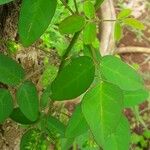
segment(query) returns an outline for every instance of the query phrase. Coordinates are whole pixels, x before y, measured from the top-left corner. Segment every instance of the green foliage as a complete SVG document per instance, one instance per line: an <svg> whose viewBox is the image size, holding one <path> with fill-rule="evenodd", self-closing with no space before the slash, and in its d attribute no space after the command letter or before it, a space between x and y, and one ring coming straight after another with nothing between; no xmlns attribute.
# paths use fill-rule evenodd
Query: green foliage
<svg viewBox="0 0 150 150"><path fill-rule="evenodd" d="M119 42L123 36L122 25L121 27L120 23L116 22L115 25L114 33L114 37L117 42Z"/></svg>
<svg viewBox="0 0 150 150"><path fill-rule="evenodd" d="M11 119L20 124L22 124L26 125L36 123L34 122L33 122L26 118L24 114L23 114L19 108L14 108L10 116Z"/></svg>
<svg viewBox="0 0 150 150"><path fill-rule="evenodd" d="M79 31L84 27L85 21L84 17L82 16L76 15L72 15L66 18L60 23L59 28L60 32L66 34L71 34L75 33Z"/></svg>
<svg viewBox="0 0 150 150"><path fill-rule="evenodd" d="M109 150L128 150L130 147L130 138L131 140L130 129L129 124L127 120L123 115L122 117L117 128L115 132L110 135L108 135L110 136L106 138L104 149Z"/></svg>
<svg viewBox="0 0 150 150"><path fill-rule="evenodd" d="M38 96L36 88L32 82L26 81L28 82L24 82L19 88L17 92L17 100L19 107L22 112L29 120L33 121L37 120L37 119L39 115L39 103Z"/></svg>
<svg viewBox="0 0 150 150"><path fill-rule="evenodd" d="M82 105L78 105L74 111L68 123L65 134L67 138L74 138L84 133L88 130L88 126L86 121L82 113L81 106Z"/></svg>
<svg viewBox="0 0 150 150"><path fill-rule="evenodd" d="M54 15L56 9L57 1L55 0L48 0L43 2L43 0L23 0L20 13L19 26L19 33L21 42L24 46L28 46L34 43L36 40L40 38L40 37L50 24L51 20ZM44 10L44 14L43 12Z"/></svg>
<svg viewBox="0 0 150 150"><path fill-rule="evenodd" d="M20 150L32 150L30 149L35 150L47 150L48 146L48 143L45 138L43 134L37 129L31 129L27 131L23 136L21 140L20 146Z"/></svg>
<svg viewBox="0 0 150 150"><path fill-rule="evenodd" d="M14 0L0 0L0 5L2 5L10 2Z"/></svg>
<svg viewBox="0 0 150 150"><path fill-rule="evenodd" d="M145 28L146 27L142 24L144 23L142 23L136 19L132 18L128 18L124 19L124 24L131 27L136 29L139 30L144 30Z"/></svg>
<svg viewBox="0 0 150 150"><path fill-rule="evenodd" d="M105 0L95 0L96 2L95 1L95 6L96 10L99 8L104 1Z"/></svg>
<svg viewBox="0 0 150 150"><path fill-rule="evenodd" d="M58 136L56 135L63 137L64 137L65 133L65 128L66 128L64 124L62 123L57 119L51 116L50 115L47 119L46 117L46 128L50 134L54 135L52 136Z"/></svg>
<svg viewBox="0 0 150 150"><path fill-rule="evenodd" d="M71 147L74 140L74 139L63 138L61 139L60 140L60 149L63 150L69 150L70 146Z"/></svg>
<svg viewBox="0 0 150 150"><path fill-rule="evenodd" d="M149 147L150 132L149 130L145 130L142 134L138 135L140 134L132 133L131 139L132 143L135 148L135 150L139 150L148 149Z"/></svg>
<svg viewBox="0 0 150 150"><path fill-rule="evenodd" d="M75 142L78 146L79 149L84 150L99 150L99 147L95 142L90 132L87 132L81 135L76 138Z"/></svg>
<svg viewBox="0 0 150 150"><path fill-rule="evenodd" d="M51 86L51 99L59 101L63 100L67 100L75 98L79 96L87 90L91 84L94 78L94 74L95 70L93 62L89 57L83 56L71 60L71 62L62 69L64 70L60 71L60 72L54 81Z"/></svg>
<svg viewBox="0 0 150 150"><path fill-rule="evenodd" d="M91 44L93 43L93 42L96 38L96 24L94 23L90 23L92 22L88 23L85 27L83 31L83 40L84 44L88 44L86 45Z"/></svg>
<svg viewBox="0 0 150 150"><path fill-rule="evenodd" d="M13 54L17 53L20 47L16 42L10 40L9 39L6 43L8 53L12 55Z"/></svg>
<svg viewBox="0 0 150 150"><path fill-rule="evenodd" d="M136 19L131 16L132 12L132 10L128 9L123 9L118 13L117 18L115 25L114 37L116 41L117 42L121 41L120 40L123 36L122 37L123 33L123 29L124 27L128 27L134 30L136 29L137 30L141 30L141 31L145 29L145 27L143 23Z"/></svg>
<svg viewBox="0 0 150 150"><path fill-rule="evenodd" d="M48 53L53 49L59 54L61 63L59 67L52 66L49 62L49 54L44 60L44 69L40 79L43 90L37 91L36 86L30 81L26 81L30 78L25 77L25 71L17 62L5 55L0 54L0 82L3 82L2 86L8 89L0 89L0 123L2 123L9 117L16 122L20 124L29 125L25 127L30 127L21 139L20 150L47 150L49 144L55 145L55 149L63 150L67 150L72 147L74 149L79 148L83 150L97 150L101 148L105 150L129 150L130 142L130 135L129 124L123 113L124 107L134 107L147 99L148 93L144 88L143 81L134 69L115 56L106 56L102 57L99 51L100 42L97 38L98 33L97 26L99 22L97 22L96 10L100 7L104 0L95 0L82 2L79 0L70 1L42 0L22 0L19 22L19 34L20 40L23 45L28 47L41 37L42 43L39 48ZM117 42L123 37L123 27L126 26L133 29L140 30L144 30L144 26L141 22L131 17L131 10L124 9L119 12L115 25L115 31L114 36ZM75 99L77 97L82 98L70 117L68 111L64 111L64 106L63 102L54 102ZM147 148L150 133L146 130L140 138L133 138L134 144L140 144L142 148ZM19 44L12 41L7 41L6 45L9 53L14 55L19 48ZM5 0L1 0L0 5L11 1ZM13 100L10 92L14 95L15 109L13 106Z"/></svg>
<svg viewBox="0 0 150 150"><path fill-rule="evenodd" d="M42 75L41 80L43 86L46 87L51 83L52 83L52 82L55 78L57 76L57 72L58 70L56 66L48 64L49 65L46 65L45 69Z"/></svg>
<svg viewBox="0 0 150 150"><path fill-rule="evenodd" d="M2 89L0 89L0 123L3 123L4 122L7 117L8 119L8 117L11 113L13 109L13 102L12 97L8 90Z"/></svg>
<svg viewBox="0 0 150 150"><path fill-rule="evenodd" d="M86 120L89 125L92 132L97 143L98 144L103 147L105 146L105 140L107 137L108 136L115 131L117 126L120 121L122 115L123 101L123 94L121 90L115 85L108 83L104 82L99 84L87 92L83 98L82 103L82 108L83 116L84 114Z"/></svg>
<svg viewBox="0 0 150 150"><path fill-rule="evenodd" d="M51 85L52 84L48 85L46 89L44 91L41 96L40 103L40 105L42 109L46 108L49 102L50 98L51 89Z"/></svg>
<svg viewBox="0 0 150 150"><path fill-rule="evenodd" d="M113 56L106 56L101 59L100 69L102 74L105 80L106 79L108 81L117 85L122 89L128 91L132 91L140 89L143 87L143 82L141 78L136 72L135 70L123 62L118 58Z"/></svg>
<svg viewBox="0 0 150 150"><path fill-rule="evenodd" d="M132 91L124 91L124 103L125 107L133 107L145 101L148 97L148 95L149 95L147 90L143 89L138 89L140 90Z"/></svg>
<svg viewBox="0 0 150 150"><path fill-rule="evenodd" d="M143 134L145 138L150 139L150 130L145 130L147 131L143 131L145 132Z"/></svg>
<svg viewBox="0 0 150 150"><path fill-rule="evenodd" d="M5 83L3 84L7 84L11 86L15 86L19 84L24 78L25 74L23 69L17 62L5 55L1 54L0 55L0 82Z"/></svg>
<svg viewBox="0 0 150 150"><path fill-rule="evenodd" d="M89 1L85 1L87 2L84 2L83 8L84 10L85 16L89 18L89 19L93 19L95 16L95 8L93 4Z"/></svg>
<svg viewBox="0 0 150 150"><path fill-rule="evenodd" d="M118 19L124 19L130 16L132 12L132 10L128 9L124 9L118 13L117 18Z"/></svg>

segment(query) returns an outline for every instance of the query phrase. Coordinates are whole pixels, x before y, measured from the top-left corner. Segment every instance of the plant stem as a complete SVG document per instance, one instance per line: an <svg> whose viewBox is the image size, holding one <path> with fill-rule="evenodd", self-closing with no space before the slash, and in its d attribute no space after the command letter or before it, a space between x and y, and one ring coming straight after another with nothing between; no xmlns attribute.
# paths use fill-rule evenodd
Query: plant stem
<svg viewBox="0 0 150 150"><path fill-rule="evenodd" d="M97 18L94 20L97 22L114 22L118 20L115 19L103 19L105 20Z"/></svg>
<svg viewBox="0 0 150 150"><path fill-rule="evenodd" d="M76 8L76 13L79 14L77 3L77 2L78 1L74 0L75 10Z"/></svg>
<svg viewBox="0 0 150 150"><path fill-rule="evenodd" d="M44 67L42 67L40 68L34 72L33 72L29 74L21 81L19 85L15 86L16 90L17 89L22 85L22 83L32 78L33 76L38 74L42 71Z"/></svg>
<svg viewBox="0 0 150 150"><path fill-rule="evenodd" d="M107 19L109 20L101 20L101 22L115 22L117 20L111 20Z"/></svg>
<svg viewBox="0 0 150 150"><path fill-rule="evenodd" d="M98 57L98 53L97 55L96 51L91 45L90 47L92 56L96 65L98 65L99 68L99 66L101 57L100 52Z"/></svg>
<svg viewBox="0 0 150 150"><path fill-rule="evenodd" d="M75 33L70 43L65 52L65 53L62 57L61 62L58 73L62 70L63 66L64 66L65 60L68 56L71 50L76 42L76 40L77 40L79 36L81 31L78 31L80 32Z"/></svg>
<svg viewBox="0 0 150 150"><path fill-rule="evenodd" d="M139 108L136 106L133 111L134 111L136 119L137 119L140 124L142 124L145 129L147 129L147 126L141 117L139 112Z"/></svg>
<svg viewBox="0 0 150 150"><path fill-rule="evenodd" d="M73 10L71 9L65 1L66 0L60 0L64 6L68 9L68 12L69 10L71 14L74 14Z"/></svg>
<svg viewBox="0 0 150 150"><path fill-rule="evenodd" d="M75 142L73 144L73 150L77 150L77 146Z"/></svg>

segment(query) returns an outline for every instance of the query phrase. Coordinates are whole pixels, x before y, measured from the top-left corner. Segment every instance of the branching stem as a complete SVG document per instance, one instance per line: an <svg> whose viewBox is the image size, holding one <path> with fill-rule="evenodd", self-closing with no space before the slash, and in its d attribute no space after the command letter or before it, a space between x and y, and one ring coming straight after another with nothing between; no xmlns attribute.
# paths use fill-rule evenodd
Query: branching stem
<svg viewBox="0 0 150 150"><path fill-rule="evenodd" d="M58 73L62 70L63 66L64 66L65 60L68 56L70 52L77 40L79 36L81 31L80 31L76 33L75 33L69 45L66 50L64 55L62 56L61 63L59 68L59 72Z"/></svg>

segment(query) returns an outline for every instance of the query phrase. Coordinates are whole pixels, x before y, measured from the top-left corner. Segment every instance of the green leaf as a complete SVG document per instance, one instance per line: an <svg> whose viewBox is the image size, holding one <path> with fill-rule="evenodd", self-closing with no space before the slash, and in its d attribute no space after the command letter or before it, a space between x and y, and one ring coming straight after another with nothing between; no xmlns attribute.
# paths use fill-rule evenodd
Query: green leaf
<svg viewBox="0 0 150 150"><path fill-rule="evenodd" d="M100 6L101 6L104 1L105 0L94 0L96 1L95 4L95 9L98 10Z"/></svg>
<svg viewBox="0 0 150 150"><path fill-rule="evenodd" d="M135 134L137 133L132 133L131 138L131 140L132 144L137 145L144 137L141 135Z"/></svg>
<svg viewBox="0 0 150 150"><path fill-rule="evenodd" d="M82 100L82 111L85 118L91 130L98 145L103 146L104 144L105 138L116 130L117 126L120 121L122 115L123 103L123 94L121 90L117 86L110 83L102 82L103 83L99 84L90 90L86 93Z"/></svg>
<svg viewBox="0 0 150 150"><path fill-rule="evenodd" d="M130 16L132 12L132 10L130 9L124 9L118 13L117 18L118 19L124 19Z"/></svg>
<svg viewBox="0 0 150 150"><path fill-rule="evenodd" d="M65 125L57 119L51 116L50 115L47 119L47 127L46 127L49 132L54 135L58 134L62 137L64 137L65 133L65 129L66 129Z"/></svg>
<svg viewBox="0 0 150 150"><path fill-rule="evenodd" d="M69 150L72 145L74 141L74 138L70 139L66 138L61 138L60 141L61 150Z"/></svg>
<svg viewBox="0 0 150 150"><path fill-rule="evenodd" d="M51 88L51 84L49 85L48 86L43 92L41 96L40 103L41 108L44 109L46 108L50 99Z"/></svg>
<svg viewBox="0 0 150 150"><path fill-rule="evenodd" d="M41 78L41 82L44 87L46 87L54 80L57 75L58 69L59 68L53 65L49 64L47 66L46 64L45 70L44 70L42 75Z"/></svg>
<svg viewBox="0 0 150 150"><path fill-rule="evenodd" d="M0 89L0 123L2 123L6 120L4 119L7 119L11 113L13 109L13 100L11 95L8 90L2 89Z"/></svg>
<svg viewBox="0 0 150 150"><path fill-rule="evenodd" d="M50 96L52 100L56 100L60 101L63 100L67 100L75 98L79 96L87 90L93 81L95 73L95 68L93 62L91 58L84 56L83 56L73 59L72 60L68 65L63 68L63 69L58 75L52 84L51 89L51 96Z"/></svg>
<svg viewBox="0 0 150 150"><path fill-rule="evenodd" d="M38 96L36 88L32 82L26 81L28 82L23 83L19 88L17 92L17 100L19 107L22 112L28 119L32 121L36 121L39 115L39 103Z"/></svg>
<svg viewBox="0 0 150 150"><path fill-rule="evenodd" d="M131 137L130 132L130 128L129 124L127 120L123 115L116 130L113 134L109 135L110 136L106 138L104 148L106 150L129 150L130 148L130 143Z"/></svg>
<svg viewBox="0 0 150 150"><path fill-rule="evenodd" d="M143 134L145 138L150 139L150 130L145 130Z"/></svg>
<svg viewBox="0 0 150 150"><path fill-rule="evenodd" d="M75 143L78 145L78 149L83 150L100 150L100 147L96 144L94 140L91 132L88 131L83 134L79 136L75 139Z"/></svg>
<svg viewBox="0 0 150 150"><path fill-rule="evenodd" d="M12 85L10 86L15 86L19 84L23 79L25 75L23 68L15 61L7 56L6 56L2 54L0 54L0 82L4 83L5 84Z"/></svg>
<svg viewBox="0 0 150 150"><path fill-rule="evenodd" d="M46 1L40 0L23 0L20 13L19 24L19 33L21 42L25 47L29 46L34 43L37 39L39 39L41 35L42 35L49 25L54 15L56 9L57 1L55 0L44 0Z"/></svg>
<svg viewBox="0 0 150 150"><path fill-rule="evenodd" d="M122 89L128 91L132 91L137 90L143 88L143 81L141 77L139 76L135 70L125 63L118 58L114 56L106 56L102 58L101 63L101 72L104 78L108 81L119 86Z"/></svg>
<svg viewBox="0 0 150 150"><path fill-rule="evenodd" d="M96 24L91 22L89 22L85 27L83 31L83 40L84 44L89 45L87 44L92 44L93 42L96 38Z"/></svg>
<svg viewBox="0 0 150 150"><path fill-rule="evenodd" d="M26 125L36 123L34 122L33 122L26 118L22 112L21 112L19 108L14 108L13 111L10 116L11 119L18 123Z"/></svg>
<svg viewBox="0 0 150 150"><path fill-rule="evenodd" d="M141 103L145 101L148 97L149 96L148 91L147 91L144 89L139 89L141 90L131 91L124 91L124 103L125 107L133 107L140 104Z"/></svg>
<svg viewBox="0 0 150 150"><path fill-rule="evenodd" d="M47 150L48 148L48 143L45 138L43 134L42 136L42 133L37 129L31 129L27 131L22 137L20 144L20 150Z"/></svg>
<svg viewBox="0 0 150 150"><path fill-rule="evenodd" d="M60 23L59 28L60 32L64 34L73 34L79 31L83 28L85 24L85 20L83 16L76 15L72 15L66 18Z"/></svg>
<svg viewBox="0 0 150 150"><path fill-rule="evenodd" d="M119 42L123 36L122 26L121 26L119 22L116 22L115 24L114 37L117 42Z"/></svg>
<svg viewBox="0 0 150 150"><path fill-rule="evenodd" d="M145 28L144 24L138 20L134 18L127 18L123 20L124 24L133 28L134 30L134 28L138 30L144 30Z"/></svg>
<svg viewBox="0 0 150 150"><path fill-rule="evenodd" d="M10 2L14 0L0 0L0 5L2 5Z"/></svg>
<svg viewBox="0 0 150 150"><path fill-rule="evenodd" d="M74 111L68 123L65 134L67 138L74 138L84 133L88 130L88 126L86 121L82 113L81 106L82 105L78 105Z"/></svg>
<svg viewBox="0 0 150 150"><path fill-rule="evenodd" d="M88 56L88 57L92 58L92 54L91 51L92 53L91 46L89 45L85 45L84 43L83 48L83 52L84 56Z"/></svg>
<svg viewBox="0 0 150 150"><path fill-rule="evenodd" d="M87 16L90 20L91 19L95 17L95 9L93 3L89 2L91 1L87 1L85 2L84 3L83 8L86 18Z"/></svg>

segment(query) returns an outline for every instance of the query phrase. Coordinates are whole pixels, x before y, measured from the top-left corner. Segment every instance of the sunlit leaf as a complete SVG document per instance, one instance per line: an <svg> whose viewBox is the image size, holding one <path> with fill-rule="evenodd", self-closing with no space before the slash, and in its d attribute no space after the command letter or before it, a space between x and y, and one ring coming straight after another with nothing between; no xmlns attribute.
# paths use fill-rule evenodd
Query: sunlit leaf
<svg viewBox="0 0 150 150"><path fill-rule="evenodd" d="M90 19L94 18L95 16L95 9L93 3L89 1L85 1L83 5L84 12L86 16Z"/></svg>
<svg viewBox="0 0 150 150"><path fill-rule="evenodd" d="M120 121L122 115L123 103L123 94L121 90L115 85L108 83L104 82L99 84L90 90L86 93L82 100L82 111L85 118L93 134L96 141L100 146L104 146L105 140L106 137L115 131Z"/></svg>
<svg viewBox="0 0 150 150"><path fill-rule="evenodd" d="M129 124L127 120L123 115L122 117L117 128L115 132L108 136L105 141L104 149L107 150L129 150L130 148L130 143L131 137L130 132L130 128Z"/></svg>
<svg viewBox="0 0 150 150"><path fill-rule="evenodd" d="M119 42L123 36L122 25L121 27L120 23L116 22L115 25L114 36L116 41Z"/></svg>
<svg viewBox="0 0 150 150"><path fill-rule="evenodd" d="M148 91L147 91L144 89L138 89L140 90L132 91L124 91L124 103L125 107L133 107L145 101L146 99L147 101L148 95L149 97Z"/></svg>
<svg viewBox="0 0 150 150"><path fill-rule="evenodd" d="M144 30L145 28L144 24L138 20L134 18L127 18L123 20L124 24L133 28L134 29L140 30Z"/></svg>
<svg viewBox="0 0 150 150"><path fill-rule="evenodd" d="M88 44L92 44L93 42L96 38L96 24L91 22L89 23L85 26L85 27L83 31L83 42L88 45Z"/></svg>
<svg viewBox="0 0 150 150"><path fill-rule="evenodd" d="M131 9L124 9L118 13L117 18L118 19L123 19L129 17L131 15L132 11Z"/></svg>
<svg viewBox="0 0 150 150"><path fill-rule="evenodd" d="M137 90L143 88L143 81L142 79L135 70L125 63L118 58L114 56L106 56L101 59L100 69L103 76L106 80L112 83L117 85L122 89L128 91L132 91Z"/></svg>

